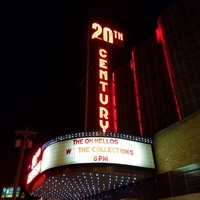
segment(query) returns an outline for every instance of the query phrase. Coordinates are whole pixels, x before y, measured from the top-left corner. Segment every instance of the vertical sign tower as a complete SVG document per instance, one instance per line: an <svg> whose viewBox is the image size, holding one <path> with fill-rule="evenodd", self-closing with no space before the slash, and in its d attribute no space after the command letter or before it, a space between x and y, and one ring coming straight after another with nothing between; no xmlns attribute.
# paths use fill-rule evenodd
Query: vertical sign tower
<svg viewBox="0 0 200 200"><path fill-rule="evenodd" d="M101 25L100 23L92 23L89 28L88 35L88 41L87 48L88 46L87 57L87 73L86 94L85 131L92 131L111 132L116 131L114 124L116 124L115 119L114 113L116 113L115 108L113 104L114 100L114 93L112 85L112 73L116 66L116 52L118 52L124 44L124 40L123 33L109 27Z"/></svg>

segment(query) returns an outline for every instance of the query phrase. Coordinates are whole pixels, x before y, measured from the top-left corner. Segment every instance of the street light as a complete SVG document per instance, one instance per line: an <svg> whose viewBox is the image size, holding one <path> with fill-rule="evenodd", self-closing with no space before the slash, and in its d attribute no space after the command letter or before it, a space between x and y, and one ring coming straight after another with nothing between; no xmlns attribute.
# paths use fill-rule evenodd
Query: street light
<svg viewBox="0 0 200 200"><path fill-rule="evenodd" d="M14 186L13 194L12 196L12 200L15 200L16 198L16 194L18 186L21 170L23 160L24 156L24 150L27 148L31 148L32 146L33 141L29 139L32 137L32 136L37 134L37 132L32 132L27 130L29 129L27 127L25 131L15 131L15 133L19 136L21 137L19 139L18 137L15 141L15 147L21 147L20 157L19 160L15 177Z"/></svg>

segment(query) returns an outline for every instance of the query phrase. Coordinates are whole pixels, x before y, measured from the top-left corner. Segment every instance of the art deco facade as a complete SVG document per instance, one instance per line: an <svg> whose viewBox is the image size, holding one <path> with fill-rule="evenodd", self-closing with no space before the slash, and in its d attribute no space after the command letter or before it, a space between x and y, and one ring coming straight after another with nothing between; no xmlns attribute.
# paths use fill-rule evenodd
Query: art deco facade
<svg viewBox="0 0 200 200"><path fill-rule="evenodd" d="M157 25L157 29L154 35L147 40L140 43L133 47L131 64L114 72L115 79L118 113L118 132L122 132L127 131L147 137L151 137L156 133L174 123L183 119L200 110L200 24L199 1L184 1L169 8L158 18ZM133 92L135 97L133 99Z"/></svg>
<svg viewBox="0 0 200 200"><path fill-rule="evenodd" d="M139 182L128 189L120 192L129 191L135 193L134 197L140 199L158 199L171 198L186 195L181 198L196 199L200 198L200 153L200 75L200 2L196 0L189 1L183 0L167 9L160 15L157 21L157 28L154 34L149 38L133 47L132 52L132 59L130 64L115 71L113 77L116 88L118 115L118 132L126 131L130 134L134 134L146 137L153 138L154 153L155 157L157 176L147 179L146 182ZM123 119L128 119L125 123Z"/></svg>

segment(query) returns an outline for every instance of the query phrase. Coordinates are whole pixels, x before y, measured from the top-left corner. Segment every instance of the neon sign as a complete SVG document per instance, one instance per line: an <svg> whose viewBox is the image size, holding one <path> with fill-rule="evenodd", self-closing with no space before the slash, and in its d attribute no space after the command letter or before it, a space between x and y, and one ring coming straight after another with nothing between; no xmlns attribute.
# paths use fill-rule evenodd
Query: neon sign
<svg viewBox="0 0 200 200"><path fill-rule="evenodd" d="M41 161L39 161L39 162L28 175L27 184L28 184L40 173L41 169Z"/></svg>
<svg viewBox="0 0 200 200"><path fill-rule="evenodd" d="M41 154L41 148L39 148L37 152L35 154L32 159L31 169L32 169L37 165L39 157Z"/></svg>
<svg viewBox="0 0 200 200"><path fill-rule="evenodd" d="M92 35L92 39L93 39L97 38L96 39L100 40L113 44L121 46L125 45L123 43L123 33L122 33L118 31L110 29L112 28L107 27L103 27L99 24L97 23L93 23L92 25L92 29L96 30L95 31Z"/></svg>
<svg viewBox="0 0 200 200"><path fill-rule="evenodd" d="M109 126L108 115L109 115L108 106L109 101L108 98L108 83L107 58L107 51L104 49L99 49L99 87L100 85L99 90L99 124L103 131L105 133Z"/></svg>
<svg viewBox="0 0 200 200"><path fill-rule="evenodd" d="M87 108L86 115L86 131L90 130L91 131L95 130L97 131L108 132L113 131L114 124L113 115L113 108L112 101L113 103L112 86L112 70L114 70L114 63L109 53L110 49L112 49L115 45L122 46L124 45L124 38L123 33L114 29L110 28L106 26L103 26L98 23L92 23L90 26L89 37L91 42L88 45L88 52L92 51L92 57L88 56L88 64L87 68L88 70L88 74L87 81L88 79L87 89L86 110ZM95 61L96 67L91 70L91 63L93 64L92 58L95 53Z"/></svg>
<svg viewBox="0 0 200 200"><path fill-rule="evenodd" d="M32 171L28 174L27 183L28 185L41 171L41 161L40 157L42 152L40 147L37 152L35 154L32 159L31 169Z"/></svg>

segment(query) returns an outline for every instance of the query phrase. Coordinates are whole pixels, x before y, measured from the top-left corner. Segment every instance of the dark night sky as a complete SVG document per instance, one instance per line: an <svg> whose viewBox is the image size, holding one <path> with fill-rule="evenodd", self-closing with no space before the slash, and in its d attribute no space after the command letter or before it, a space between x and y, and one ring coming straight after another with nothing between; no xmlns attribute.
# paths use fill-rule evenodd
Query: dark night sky
<svg viewBox="0 0 200 200"><path fill-rule="evenodd" d="M46 140L65 134L80 131L84 131L84 116L86 61L86 52L87 28L90 22L95 20L99 20L118 29L123 31L125 35L124 60L124 65L128 64L131 58L131 50L133 46L153 33L155 29L157 17L169 6L176 2L175 0L149 1L140 0L108 1L92 1L76 1L68 3L63 3L51 1L47 3L41 2L37 3L28 1L22 2L6 2L1 5L2 12L1 29L1 57L0 90L1 94L0 103L0 152L1 158L0 183L0 187L13 184L17 163L19 153L19 149L14 147L15 130L24 130L27 126L31 132L36 130L37 134L32 152ZM26 153L25 165L31 154L31 151Z"/></svg>

